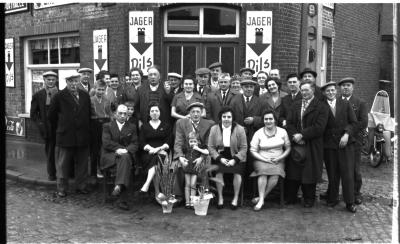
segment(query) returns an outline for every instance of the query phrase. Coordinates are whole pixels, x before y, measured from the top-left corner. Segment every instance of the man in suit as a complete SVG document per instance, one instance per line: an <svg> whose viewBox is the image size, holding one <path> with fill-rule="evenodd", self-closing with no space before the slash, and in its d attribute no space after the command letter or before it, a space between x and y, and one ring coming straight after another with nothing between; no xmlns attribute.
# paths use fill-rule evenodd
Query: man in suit
<svg viewBox="0 0 400 244"><path fill-rule="evenodd" d="M221 75L222 71L222 63L220 62L214 62L208 67L211 72L211 80L210 84L212 88L218 89L219 87L219 76Z"/></svg>
<svg viewBox="0 0 400 244"><path fill-rule="evenodd" d="M56 94L51 102L49 112L49 119L52 127L56 129L56 143L57 181L58 197L65 197L68 186L68 176L73 163L74 164L76 192L78 193L87 194L86 183L88 176L88 163L89 153L90 131L91 105L89 94L78 87L80 76L79 72L66 77L66 81L67 87Z"/></svg>
<svg viewBox="0 0 400 244"><path fill-rule="evenodd" d="M337 99L336 83L332 81L325 84L321 89L326 98L325 102L330 108L328 120L324 135L324 159L329 181L327 205L333 207L338 204L339 188L340 181L342 181L342 187L343 197L347 210L354 213L356 209L354 202L354 148L353 127L357 122L356 117L348 101L340 99Z"/></svg>
<svg viewBox="0 0 400 244"><path fill-rule="evenodd" d="M292 107L292 105L294 102L302 99L302 97L299 86L300 86L300 83L298 75L296 73L292 73L287 76L287 84L289 92L290 93L286 96L282 98L280 114L279 115L279 125L286 127L286 119L289 111Z"/></svg>
<svg viewBox="0 0 400 244"><path fill-rule="evenodd" d="M222 74L221 74L218 81L219 85L219 90L215 91L215 92L210 94L207 101L206 108L207 119L210 119L218 123L219 121L218 115L223 106L229 106L235 94L231 92L230 87L230 79L231 79L228 73L224 73Z"/></svg>
<svg viewBox="0 0 400 244"><path fill-rule="evenodd" d="M137 129L135 123L127 123L127 113L128 109L124 104L119 104L115 113L115 120L103 125L102 144L103 142L103 151L100 163L101 169L105 169L116 165L116 171L115 186L112 195L117 196L121 196L118 206L124 210L129 210L129 207L127 203L127 190L129 186L131 171L133 163L133 157L138 149L138 142Z"/></svg>
<svg viewBox="0 0 400 244"><path fill-rule="evenodd" d="M77 72L81 74L80 80L80 84L79 82L78 87L80 89L82 89L87 92L91 91L90 90L90 82L89 82L91 74L93 73L93 70L89 68L80 68Z"/></svg>
<svg viewBox="0 0 400 244"><path fill-rule="evenodd" d="M47 166L48 180L52 181L56 180L55 150L55 135L48 118L48 113L51 101L58 91L58 89L56 86L57 77L57 73L52 71L48 71L43 74L44 84L44 88L43 88L33 95L31 103L30 115L32 120L35 122L39 130L41 136L45 142L45 150L47 161Z"/></svg>
<svg viewBox="0 0 400 244"><path fill-rule="evenodd" d="M201 95L205 105L206 105L209 94L210 94L218 90L217 88L212 87L209 85L210 81L210 75L211 71L207 68L200 68L195 71L196 77L196 82L194 91L199 93Z"/></svg>
<svg viewBox="0 0 400 244"><path fill-rule="evenodd" d="M302 100L294 102L291 110L289 110L287 121L287 131L292 144L292 149L298 145L303 145L305 158L301 161L296 161L291 157L286 162L286 176L285 183L286 203L292 204L297 202L297 193L301 184L304 201L304 207L309 208L313 207L315 201L316 185L321 179L322 174L323 150L323 136L329 115L329 108L323 103L315 97L315 84L309 81L300 83L300 89L302 96Z"/></svg>
<svg viewBox="0 0 400 244"><path fill-rule="evenodd" d="M182 82L182 77L180 74L173 72L172 73L168 73L167 79L168 79L169 88L165 88L172 94L170 95L174 96L182 91L183 91Z"/></svg>
<svg viewBox="0 0 400 244"><path fill-rule="evenodd" d="M200 143L204 145L208 143L208 137L211 126L214 125L214 121L202 118L201 115L204 108L203 104L199 102L195 102L186 107L190 114L190 118L184 118L177 120L176 124L176 128L173 159L180 164L187 160L185 156L186 151L189 150L188 136L189 132L196 131L199 135L200 139ZM179 167L176 177L175 185L174 189L175 195L182 196L184 191L182 191L184 184L184 175L183 171L181 167ZM198 166L204 160L203 157L200 157L196 159L194 161Z"/></svg>
<svg viewBox="0 0 400 244"><path fill-rule="evenodd" d="M110 74L110 86L106 91L104 95L111 104L111 111L115 111L117 106L118 106L118 102L122 101L123 94L124 92L122 86L120 86L119 78L117 74Z"/></svg>
<svg viewBox="0 0 400 244"><path fill-rule="evenodd" d="M353 135L355 139L354 154L355 173L354 178L355 182L354 186L355 186L354 192L355 196L355 204L362 204L362 196L360 191L362 184L362 177L360 169L361 158L362 138L366 128L368 124L368 113L366 103L365 101L357 97L353 94L354 88L355 79L351 77L346 77L339 81L338 85L340 86L341 92L341 99L346 100L349 102L357 118L357 122L353 129L354 131Z"/></svg>

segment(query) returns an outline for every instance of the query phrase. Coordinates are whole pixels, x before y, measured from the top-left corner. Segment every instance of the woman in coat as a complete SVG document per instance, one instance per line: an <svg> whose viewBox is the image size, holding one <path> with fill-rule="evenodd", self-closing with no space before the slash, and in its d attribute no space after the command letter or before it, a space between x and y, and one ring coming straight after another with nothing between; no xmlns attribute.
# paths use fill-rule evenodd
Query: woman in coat
<svg viewBox="0 0 400 244"><path fill-rule="evenodd" d="M218 164L218 170L216 176L216 178L223 182L223 173L230 173L234 174L233 181L234 195L230 206L232 210L237 210L237 205L239 193L242 181L242 176L245 171L245 165L247 153L247 141L245 131L243 127L236 123L234 123L233 111L231 107L226 106L221 109L218 117L221 122L211 127L208 142L208 148L214 164ZM217 208L219 209L223 208L223 197L222 193L223 185L217 182L218 200Z"/></svg>

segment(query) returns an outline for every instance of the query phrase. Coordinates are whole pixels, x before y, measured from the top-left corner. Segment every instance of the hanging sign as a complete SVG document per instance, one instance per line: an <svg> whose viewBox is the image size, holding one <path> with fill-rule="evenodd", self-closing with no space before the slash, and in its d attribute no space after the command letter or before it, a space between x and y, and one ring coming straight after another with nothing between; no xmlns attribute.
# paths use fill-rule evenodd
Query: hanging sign
<svg viewBox="0 0 400 244"><path fill-rule="evenodd" d="M93 50L94 74L94 78L95 80L95 75L99 73L102 70L108 70L108 40L107 29L102 29L100 30L94 30L93 33Z"/></svg>
<svg viewBox="0 0 400 244"><path fill-rule="evenodd" d="M153 66L153 51L154 47L153 43L154 17L153 11L129 11L129 58L130 68L136 67L142 70L144 75L147 75L147 68Z"/></svg>
<svg viewBox="0 0 400 244"><path fill-rule="evenodd" d="M257 73L262 70L263 71L268 72L271 70L272 28L272 11L247 11L246 22L246 67L253 69Z"/></svg>
<svg viewBox="0 0 400 244"><path fill-rule="evenodd" d="M14 45L13 38L7 38L9 39L5 39L5 69L6 87L15 87L14 78Z"/></svg>

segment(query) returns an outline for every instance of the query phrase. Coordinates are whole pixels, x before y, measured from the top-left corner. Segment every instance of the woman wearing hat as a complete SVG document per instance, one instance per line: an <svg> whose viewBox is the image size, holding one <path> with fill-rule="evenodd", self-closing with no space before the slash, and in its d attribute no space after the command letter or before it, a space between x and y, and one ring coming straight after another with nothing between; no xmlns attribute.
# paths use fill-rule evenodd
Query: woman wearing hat
<svg viewBox="0 0 400 244"><path fill-rule="evenodd" d="M186 109L189 104L196 102L202 102L202 98L200 94L196 92L194 92L194 81L192 77L188 76L184 78L183 84L184 90L176 95L174 97L171 104L171 116L176 119L186 118L189 117L189 113ZM205 110L203 109L203 114L205 117Z"/></svg>
<svg viewBox="0 0 400 244"><path fill-rule="evenodd" d="M276 126L278 121L275 113L271 110L266 110L263 115L264 127L256 131L250 143L250 152L254 159L253 165L255 170L250 175L250 177L257 177L259 197L254 198L252 202L257 204L254 207L254 211L260 211L264 204L264 200L268 194L277 184L279 177L285 177L284 163L284 159L288 156L291 149L290 142L287 132L282 128Z"/></svg>
<svg viewBox="0 0 400 244"><path fill-rule="evenodd" d="M234 174L233 180L234 196L230 205L232 210L236 210L242 180L242 176L245 171L245 164L247 156L247 141L244 128L235 122L232 108L228 106L223 106L218 117L220 122L211 128L208 142L208 146L213 162L218 165L218 170L216 176L221 181L223 182L223 177L224 173L229 173ZM219 209L223 208L223 197L222 192L223 188L222 184L217 183L218 199L218 203L217 208Z"/></svg>

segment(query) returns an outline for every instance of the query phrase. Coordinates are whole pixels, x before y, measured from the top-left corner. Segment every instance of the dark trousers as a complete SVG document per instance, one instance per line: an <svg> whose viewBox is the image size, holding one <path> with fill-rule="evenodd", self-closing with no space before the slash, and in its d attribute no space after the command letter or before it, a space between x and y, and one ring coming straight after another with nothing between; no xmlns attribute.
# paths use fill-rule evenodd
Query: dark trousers
<svg viewBox="0 0 400 244"><path fill-rule="evenodd" d="M118 185L124 185L127 189L129 186L131 173L132 167L132 159L130 154L128 153L129 154L117 155L115 160L116 164L116 173L115 184Z"/></svg>
<svg viewBox="0 0 400 244"><path fill-rule="evenodd" d="M361 191L362 181L362 177L360 169L361 159L361 149L362 147L357 141L354 147L354 193L356 198L361 196L360 189Z"/></svg>
<svg viewBox="0 0 400 244"><path fill-rule="evenodd" d="M338 200L339 192L339 188L340 180L342 183L342 189L344 202L349 204L354 203L354 148L352 143L344 148L340 149L324 149L324 157L325 165L327 172L329 184L328 189L328 202L334 202Z"/></svg>
<svg viewBox="0 0 400 244"><path fill-rule="evenodd" d="M56 173L55 154L55 138L50 137L45 139L45 151L47 159L47 170L48 176L52 176L56 177Z"/></svg>
<svg viewBox="0 0 400 244"><path fill-rule="evenodd" d="M175 177L174 190L174 194L177 196L184 196L184 191L183 191L185 183L185 175L182 167L178 167L177 170Z"/></svg>
<svg viewBox="0 0 400 244"><path fill-rule="evenodd" d="M103 124L108 122L111 120L108 118L104 118L100 119L92 119L91 122L91 134L90 155L90 176L96 176L97 174L97 170L99 167L102 142L102 130Z"/></svg>
<svg viewBox="0 0 400 244"><path fill-rule="evenodd" d="M286 200L289 202L296 202L297 198L297 195L300 185L302 190L303 195L304 203L314 204L315 200L316 188L316 184L301 184L301 180L285 179L285 190Z"/></svg>
<svg viewBox="0 0 400 244"><path fill-rule="evenodd" d="M58 191L66 191L68 188L68 180L72 166L74 167L75 183L76 189L85 189L88 176L88 164L89 150L89 146L63 147L56 146L55 150L57 161L57 187Z"/></svg>

